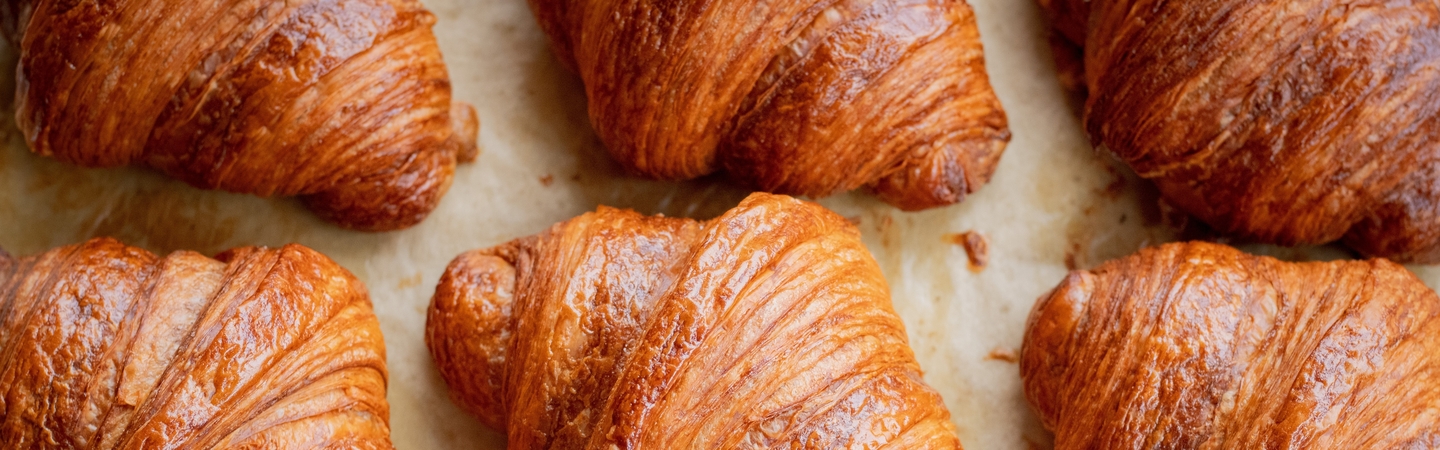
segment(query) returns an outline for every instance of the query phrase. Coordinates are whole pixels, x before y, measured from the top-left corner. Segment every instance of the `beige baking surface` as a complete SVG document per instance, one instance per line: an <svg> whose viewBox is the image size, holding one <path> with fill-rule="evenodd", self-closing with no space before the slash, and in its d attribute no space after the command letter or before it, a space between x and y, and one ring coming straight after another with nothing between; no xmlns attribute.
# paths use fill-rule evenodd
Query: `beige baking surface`
<svg viewBox="0 0 1440 450"><path fill-rule="evenodd" d="M479 163L459 169L453 189L433 216L419 227L389 234L360 234L337 229L315 219L295 202L197 190L141 169L81 170L28 154L9 125L8 147L0 151L0 245L16 254L29 254L94 236L112 236L159 252L190 248L210 254L233 246L302 243L328 254L367 282L385 333L391 374L389 394L394 442L403 449L503 448L503 439L451 405L423 344L424 312L442 269L455 254L528 235L604 203L674 216L711 217L738 202L746 193L712 180L678 184L630 180L608 160L589 127L579 80L564 71L552 57L523 0L427 0L440 19L436 30L452 74L457 98L476 104L483 120ZM944 394L965 445L972 450L1047 448L1049 439L1025 406L1015 364L987 357L995 350L1018 350L1025 319L1032 302L1064 277L1068 261L1083 268L1172 237L1152 194L1094 155L1055 80L1039 12L1028 0L972 0L980 21L991 76L1010 117L1014 138L992 183L961 205L920 213L902 213L861 193L822 200L823 204L860 221L865 240L884 269L928 381ZM977 229L990 237L991 265L980 273L970 271L963 249L945 241L945 234ZM1297 258L1335 256L1336 250L1260 249ZM1426 268L1422 273L1433 286L1440 273Z"/></svg>

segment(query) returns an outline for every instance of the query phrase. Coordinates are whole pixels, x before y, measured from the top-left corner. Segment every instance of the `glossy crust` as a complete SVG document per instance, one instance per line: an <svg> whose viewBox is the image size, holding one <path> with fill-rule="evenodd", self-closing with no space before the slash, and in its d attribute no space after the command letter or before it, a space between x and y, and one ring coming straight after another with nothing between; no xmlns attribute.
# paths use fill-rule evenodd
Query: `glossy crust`
<svg viewBox="0 0 1440 450"><path fill-rule="evenodd" d="M178 252L164 258L110 239L99 239L16 260L0 252L0 432L0 447L17 449L342 448L389 449L388 406L385 399L387 371L381 333L363 284L323 255L295 244L277 249L237 248L213 260L191 252Z"/></svg>
<svg viewBox="0 0 1440 450"><path fill-rule="evenodd" d="M1190 243L1150 248L1090 271L1072 273L1056 290L1040 300L1031 314L1022 351L1021 368L1027 398L1055 437L1055 448L1277 449L1282 448L1347 449L1440 448L1440 298L1403 267L1384 260L1313 263L1287 263L1214 244Z"/></svg>
<svg viewBox="0 0 1440 450"><path fill-rule="evenodd" d="M1129 163L1142 176L1156 182L1169 201L1225 233L1287 245L1322 243L1340 239L1364 253L1407 262L1440 263L1440 97L1440 4L1422 0L1333 2L1312 0L1284 2L1233 0L1179 2L1152 0L1040 0L1069 44L1084 51L1083 62L1065 63L1071 58L1061 53L1061 69L1081 73L1089 93L1084 119L1091 137Z"/></svg>
<svg viewBox="0 0 1440 450"><path fill-rule="evenodd" d="M447 190L457 161L474 160L478 123L472 106L451 102L450 81L430 27L436 19L415 0L316 0L286 1L133 0L117 1L0 0L0 19L8 38L20 48L16 119L33 152L87 167L147 165L198 187L269 196L304 196L306 204L326 219L352 229L379 231L409 227L424 219Z"/></svg>
<svg viewBox="0 0 1440 450"><path fill-rule="evenodd" d="M1006 116L988 81L973 11L963 0L811 0L776 2L752 0L699 1L529 0L560 59L577 71L586 85L592 123L616 160L640 175L668 179L688 179L723 170L739 182L770 192L822 196L871 185L885 201L910 211L956 203L988 181L1009 139Z"/></svg>
<svg viewBox="0 0 1440 450"><path fill-rule="evenodd" d="M426 340L455 401L490 426L508 432L510 450L545 448L880 448L961 448L940 396L923 382L900 320L892 310L883 276L851 224L820 206L781 196L755 194L721 217L707 222L656 217L606 208L560 224L545 233L491 249L463 254L448 267L430 308Z"/></svg>

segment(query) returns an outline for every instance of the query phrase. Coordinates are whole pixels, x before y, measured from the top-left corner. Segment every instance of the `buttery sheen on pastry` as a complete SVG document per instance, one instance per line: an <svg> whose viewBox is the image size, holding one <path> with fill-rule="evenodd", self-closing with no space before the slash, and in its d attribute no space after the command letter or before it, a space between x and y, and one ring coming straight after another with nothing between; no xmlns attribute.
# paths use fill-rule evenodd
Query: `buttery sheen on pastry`
<svg viewBox="0 0 1440 450"><path fill-rule="evenodd" d="M1440 298L1403 267L1385 260L1295 263L1248 255L1228 246L1194 242L1151 248L1092 270L1072 273L1057 289L1040 300L1031 313L1020 358L1026 396L1047 428L1055 432L1055 449L1276 449L1280 448L1347 449L1440 448Z"/></svg>
<svg viewBox="0 0 1440 450"><path fill-rule="evenodd" d="M1088 91L1084 121L1093 141L1110 149L1145 178L1155 181L1169 202L1228 234L1287 245L1322 243L1341 239L1361 252L1405 262L1440 263L1440 97L1440 2L1411 0L1391 1L1129 0L1040 0L1059 33L1058 51L1067 82ZM1068 53L1083 47L1083 59Z"/></svg>
<svg viewBox="0 0 1440 450"><path fill-rule="evenodd" d="M655 217L605 207L557 225L545 233L458 257L445 272L430 308L425 339L454 400L489 426L507 432L511 449L881 448L961 448L941 397L923 381L901 322L891 308L886 282L852 224L822 207L783 196L755 194L721 217L710 221Z"/></svg>
<svg viewBox="0 0 1440 450"><path fill-rule="evenodd" d="M981 43L972 9L962 0L808 0L786 1L734 0L528 0L559 58L578 73L586 86L591 122L612 155L626 168L641 175L665 179L689 179L719 171L762 191L819 197L866 186L873 187L883 200L909 211L956 203L988 181L1010 136L1005 115L986 74Z"/></svg>
<svg viewBox="0 0 1440 450"><path fill-rule="evenodd" d="M328 258L296 244L277 249L241 248L224 253L216 261L192 252L177 252L163 258L110 239L96 239L86 243L59 248L37 256L15 259L0 250L0 447L20 449L175 449L244 448L285 449L338 448L390 449L386 392L387 371L381 332L363 284Z"/></svg>
<svg viewBox="0 0 1440 450"><path fill-rule="evenodd" d="M450 81L430 26L436 19L415 0L112 0L108 1L0 0L0 27L19 51L16 121L34 153L88 167L149 166L197 187L269 196L302 196L309 208L336 224L359 230L380 231L410 227L427 217L449 186L457 162L475 159L478 122L472 106L451 101Z"/></svg>

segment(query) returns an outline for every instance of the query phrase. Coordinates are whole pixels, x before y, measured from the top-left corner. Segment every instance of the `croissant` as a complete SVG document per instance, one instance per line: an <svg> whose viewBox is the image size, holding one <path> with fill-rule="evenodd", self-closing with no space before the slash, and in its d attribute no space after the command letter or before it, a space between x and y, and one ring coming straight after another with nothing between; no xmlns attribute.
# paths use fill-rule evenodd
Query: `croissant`
<svg viewBox="0 0 1440 450"><path fill-rule="evenodd" d="M463 254L446 269L429 310L425 339L454 400L489 426L508 432L509 449L556 448L961 448L941 397L923 382L901 322L892 310L884 278L851 223L822 207L783 196L755 194L722 216L708 222L658 217L605 208L557 225L546 232L491 249Z"/></svg>
<svg viewBox="0 0 1440 450"><path fill-rule="evenodd" d="M1055 437L1056 449L1100 448L1235 449L1315 448L1324 449L1437 448L1440 438L1440 298L1401 266L1384 260L1313 263L1287 263L1214 244L1190 243L1150 248L1090 271L1072 273L1057 289L1040 300L1030 315L1020 358L1026 397Z"/></svg>
<svg viewBox="0 0 1440 450"><path fill-rule="evenodd" d="M33 152L86 167L149 166L197 187L269 196L301 196L308 207L326 219L352 229L375 231L399 229L418 223L434 209L449 185L457 162L475 159L478 122L472 106L451 101L451 85L431 28L436 19L415 0L268 1L148 0L108 1L0 0L0 29L20 48L15 120Z"/></svg>
<svg viewBox="0 0 1440 450"><path fill-rule="evenodd" d="M623 167L641 175L666 179L690 179L722 170L741 183L766 191L819 197L869 185L885 201L910 211L957 203L989 180L1010 136L1005 114L989 83L974 13L964 0L772 1L744 0L699 1L529 0L558 57L581 76L588 96L590 117L600 138Z"/></svg>
<svg viewBox="0 0 1440 450"><path fill-rule="evenodd" d="M164 258L110 239L97 239L17 260L0 251L0 431L0 447L33 449L246 448L390 448L386 394L387 370L381 332L363 284L328 258L296 244L277 249L239 248L220 255L219 262L191 252L176 252Z"/></svg>
<svg viewBox="0 0 1440 450"><path fill-rule="evenodd" d="M1440 137L1440 57L1432 50L1440 45L1440 5L1430 1L1266 2L1253 0L1171 1L1147 0L1039 0L1058 30L1062 79L1083 79L1085 124L1093 141L1110 149L1143 177L1154 181L1170 203L1226 233L1260 241L1291 245L1342 241L1365 254L1409 262L1440 263L1440 189L1440 149L1434 144ZM1064 48L1083 49L1083 61L1074 61Z"/></svg>

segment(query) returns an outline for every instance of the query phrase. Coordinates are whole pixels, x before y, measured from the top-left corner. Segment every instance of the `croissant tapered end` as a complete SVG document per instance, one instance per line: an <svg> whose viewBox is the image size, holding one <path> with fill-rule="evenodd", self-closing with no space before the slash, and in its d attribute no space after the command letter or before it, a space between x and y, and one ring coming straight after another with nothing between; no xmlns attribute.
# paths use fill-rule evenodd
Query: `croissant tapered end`
<svg viewBox="0 0 1440 450"><path fill-rule="evenodd" d="M389 231L406 228L420 223L433 211L449 188L453 179L457 153L449 151L435 151L415 155L394 169L373 179L357 181L339 188L305 196L303 200L306 206L323 218L346 228L364 231Z"/></svg>
<svg viewBox="0 0 1440 450"><path fill-rule="evenodd" d="M1432 448L1440 444L1440 377L1440 298L1403 267L1383 260L1293 264L1249 255L1221 244L1191 243L1160 246L1071 276L1038 303L1030 316L1021 357L1021 371L1028 400L1054 435L1056 448Z"/></svg>
<svg viewBox="0 0 1440 450"><path fill-rule="evenodd" d="M1410 174L1405 181L1377 204L1371 206L1369 214L1350 229L1344 238L1346 244L1362 253L1372 255L1383 255L1401 262L1440 263L1440 227L1435 226L1440 220L1440 160Z"/></svg>
<svg viewBox="0 0 1440 450"><path fill-rule="evenodd" d="M426 342L451 390L453 400L492 428L504 430L506 422L502 387L506 350L510 343L516 268L502 257L480 252L469 252L455 259L447 269L438 286L427 317Z"/></svg>
<svg viewBox="0 0 1440 450"><path fill-rule="evenodd" d="M1440 234L1433 225L1440 219L1440 107L1436 48L1440 46L1440 4L1419 1L1346 3L1342 9L1325 2L1267 2L1248 0L1173 2L1154 0L1040 0L1061 37L1055 46L1063 80L1087 93L1084 122L1092 140L1114 152L1140 175L1155 182L1170 203L1226 234L1285 245L1318 244L1342 239L1364 253L1404 262L1440 263ZM1084 61L1074 60L1079 47Z"/></svg>
<svg viewBox="0 0 1440 450"><path fill-rule="evenodd" d="M305 204L323 218L347 228L364 231L390 231L407 228L419 224L435 209L451 184L457 162L473 162L479 155L477 140L479 123L474 107L465 103L457 102L452 105L449 117L455 132L445 144L429 152L415 154L400 165L371 179L343 185L339 188L304 197Z"/></svg>
<svg viewBox="0 0 1440 450"><path fill-rule="evenodd" d="M722 171L743 184L776 193L824 196L868 186L874 186L885 200L905 209L921 209L955 203L987 182L1009 137L1007 118L988 78L974 12L963 0L928 1L894 0L822 2L689 1L529 0L558 57L577 71L587 87L592 123L614 157L632 172L661 179L686 179Z"/></svg>
<svg viewBox="0 0 1440 450"><path fill-rule="evenodd" d="M1009 131L999 130L1004 139L992 139L988 136L958 144L954 147L932 153L926 159L883 178L874 184L875 191L882 200L906 211L915 211L958 203L971 193L989 181L1009 138Z"/></svg>
<svg viewBox="0 0 1440 450"><path fill-rule="evenodd" d="M470 163L475 161L481 152L478 143L478 136L480 121L477 113L473 105L462 102L456 102L451 106L450 117L454 132L451 141L458 163Z"/></svg>
<svg viewBox="0 0 1440 450"><path fill-rule="evenodd" d="M153 14L177 7L170 0L137 0L120 7L101 7L92 2L17 0L0 7L0 25L21 27L10 34L20 53L16 119L33 152L83 166L144 165L199 187L268 196L304 196L307 204L326 218L347 227L375 232L413 226L433 210L450 182L456 163L474 160L478 125L473 108L452 101L450 79L431 28L436 19L415 0L244 2L195 2L184 5L185 14Z"/></svg>
<svg viewBox="0 0 1440 450"><path fill-rule="evenodd" d="M875 448L961 448L940 395L924 383L899 318L894 314L880 270L859 240L859 232L845 219L819 206L782 196L755 194L721 217L708 222L658 217L606 208L560 224L539 235L495 248L463 254L449 266L431 304L425 337L455 401L489 425L507 431L510 448Z"/></svg>
<svg viewBox="0 0 1440 450"><path fill-rule="evenodd" d="M280 249L242 248L225 253L225 263L184 251L163 258L108 238L95 240L16 260L0 255L0 387L0 406L0 442L16 448L390 448L384 344L365 289L357 279L324 256L295 244Z"/></svg>

